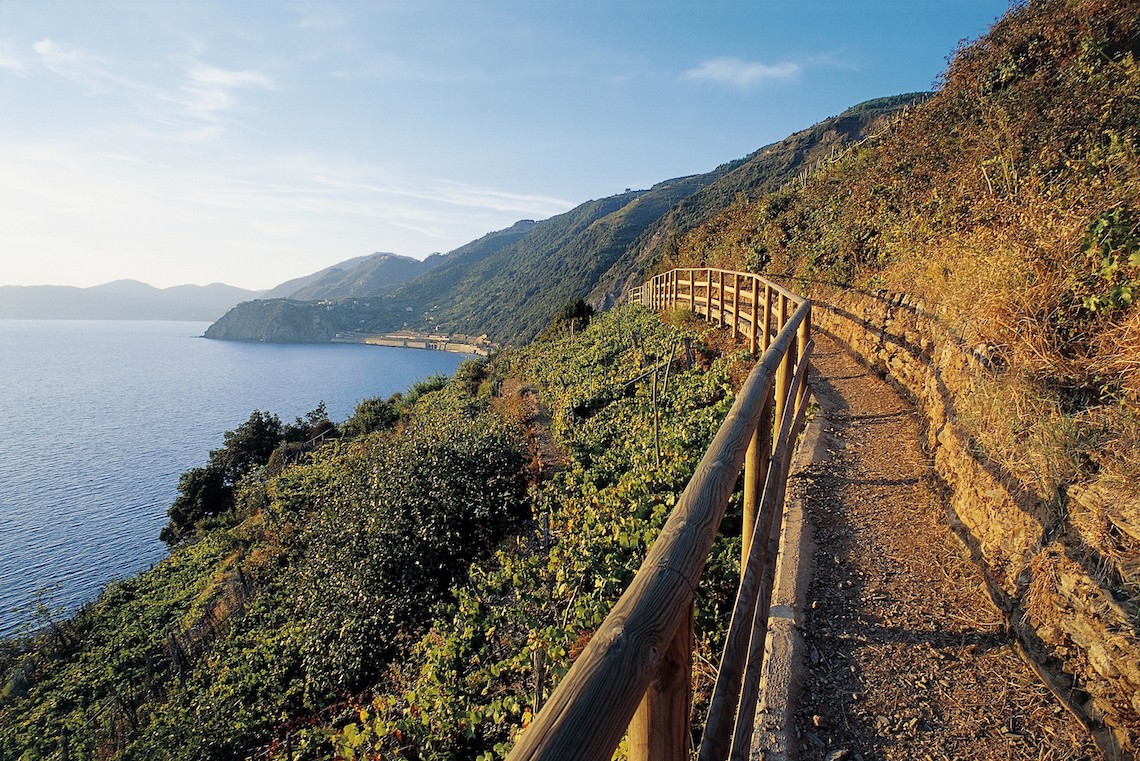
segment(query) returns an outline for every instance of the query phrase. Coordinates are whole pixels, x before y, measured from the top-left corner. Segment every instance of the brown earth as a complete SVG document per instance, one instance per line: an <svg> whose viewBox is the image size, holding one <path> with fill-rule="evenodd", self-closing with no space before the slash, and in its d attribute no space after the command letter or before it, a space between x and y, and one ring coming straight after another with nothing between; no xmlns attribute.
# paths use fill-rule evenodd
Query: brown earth
<svg viewBox="0 0 1140 761"><path fill-rule="evenodd" d="M828 422L824 433L831 460L812 467L794 486L802 493L818 547L805 625L807 675L800 697L795 739L802 760L878 759L1096 759L1101 757L1081 723L1064 709L1017 654L1012 637L986 593L982 577L951 530L947 503L933 475L930 458L920 445L921 416L890 387L826 337L818 336L813 387Z"/></svg>

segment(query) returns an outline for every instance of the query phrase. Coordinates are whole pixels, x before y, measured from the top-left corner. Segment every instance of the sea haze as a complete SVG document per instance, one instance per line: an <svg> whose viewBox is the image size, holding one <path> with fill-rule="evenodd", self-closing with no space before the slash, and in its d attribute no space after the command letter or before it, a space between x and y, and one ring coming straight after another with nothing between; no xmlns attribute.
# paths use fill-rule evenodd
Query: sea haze
<svg viewBox="0 0 1140 761"><path fill-rule="evenodd" d="M48 588L46 601L70 612L94 597L109 582L147 568L167 554L158 537L182 471L205 464L210 449L221 447L224 432L242 424L254 409L274 412L287 422L325 402L331 419L342 422L363 398L390 395L433 373L451 374L464 357L440 352L349 344L282 345L213 341L200 338L208 323L182 322L0 320L0 416L7 428L0 440L0 635L11 635L24 619L37 590Z"/></svg>

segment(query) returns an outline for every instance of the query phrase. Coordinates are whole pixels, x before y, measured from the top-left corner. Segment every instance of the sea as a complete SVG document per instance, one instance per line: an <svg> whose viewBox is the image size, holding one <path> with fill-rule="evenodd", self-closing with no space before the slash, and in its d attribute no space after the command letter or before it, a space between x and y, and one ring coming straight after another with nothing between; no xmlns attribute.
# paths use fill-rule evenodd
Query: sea
<svg viewBox="0 0 1140 761"><path fill-rule="evenodd" d="M97 596L106 584L149 568L168 552L158 538L182 471L205 464L210 450L222 446L224 433L246 421L253 410L276 413L286 423L324 403L335 423L348 418L362 399L388 396L436 373L451 375L465 356L443 352L352 344L285 345L208 340L201 337L209 323L153 321L0 320L0 557L0 636L11 636L44 622L32 614L38 602L57 615L67 615Z"/></svg>

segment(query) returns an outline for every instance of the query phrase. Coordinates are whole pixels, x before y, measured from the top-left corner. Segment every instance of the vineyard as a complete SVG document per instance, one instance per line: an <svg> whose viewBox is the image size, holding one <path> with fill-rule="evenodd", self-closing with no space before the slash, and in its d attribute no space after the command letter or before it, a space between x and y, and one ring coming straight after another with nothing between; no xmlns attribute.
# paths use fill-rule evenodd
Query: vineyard
<svg viewBox="0 0 1140 761"><path fill-rule="evenodd" d="M150 758L319 757L501 758L541 706L633 575L730 406L747 365L718 331L678 311L666 320L632 305L486 361L469 361L452 379L423 383L405 395L365 403L335 438L272 475L257 468L235 485L232 509L199 522L196 532L151 571L115 585L71 620L51 620L48 628L7 645L0 663L7 678L0 704L0 757ZM708 664L719 650L737 583L740 505L733 503L697 596L697 702L707 701L714 675Z"/></svg>

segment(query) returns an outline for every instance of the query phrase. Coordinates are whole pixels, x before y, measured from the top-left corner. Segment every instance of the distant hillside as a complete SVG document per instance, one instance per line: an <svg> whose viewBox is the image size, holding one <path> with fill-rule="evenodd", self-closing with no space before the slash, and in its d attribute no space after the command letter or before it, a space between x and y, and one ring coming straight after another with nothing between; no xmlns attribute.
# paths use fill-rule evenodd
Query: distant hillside
<svg viewBox="0 0 1140 761"><path fill-rule="evenodd" d="M442 257L437 254L422 260L390 253L380 252L365 256L356 257L323 269L310 275L285 282L262 294L261 298L267 299L284 298L303 300L315 300L373 296L388 293L403 283L429 271L442 261Z"/></svg>
<svg viewBox="0 0 1140 761"><path fill-rule="evenodd" d="M384 332L415 322L415 327L419 327L418 314L397 307L393 298L378 296L343 299L334 304L279 298L257 300L240 304L227 313L206 331L206 338L284 343L320 342L330 340L339 334L357 331ZM473 265L520 238L537 223L526 219L507 229L491 233L444 256L429 257L437 270L443 273L441 289L457 288L463 268L438 266L460 259Z"/></svg>
<svg viewBox="0 0 1140 761"><path fill-rule="evenodd" d="M63 286L0 286L0 318L17 319L89 319L213 321L237 303L258 297L258 292L217 283L204 286L184 285L161 289L133 280L121 280L87 288Z"/></svg>
<svg viewBox="0 0 1140 761"><path fill-rule="evenodd" d="M919 92L875 99L855 105L836 117L829 118L773 144L763 147L743 159L724 165L718 169L719 176L679 202L640 235L629 250L593 288L589 299L598 306L609 306L622 293L643 280L647 269L661 261L674 258L684 234L710 220L729 207L754 201L777 189L801 173L809 170L838 150L882 129L891 115L929 98L932 93Z"/></svg>
<svg viewBox="0 0 1140 761"><path fill-rule="evenodd" d="M667 181L642 191L635 191L585 203L571 211L530 226L521 237L477 260L473 256L449 257L445 265L401 287L391 295L398 309L413 309L421 326L463 333L486 333L498 341L527 342L548 324L552 315L569 301L586 296L594 284L625 255L630 244L669 208L718 176L714 173Z"/></svg>
<svg viewBox="0 0 1140 761"><path fill-rule="evenodd" d="M487 335L498 342L523 343L537 335L564 304L578 298L587 298L597 306L609 306L628 284L642 277L649 266L674 252L678 238L727 206L755 198L786 183L830 153L878 128L886 116L927 95L915 94L871 101L737 161L729 162L707 173L665 181L646 189L586 202L566 213L540 222L525 220L423 263L431 269L388 292L358 288L342 298L330 283L361 280L362 263L356 260L318 273L302 289L292 290L288 300L275 299L240 305L211 327L206 336L213 338L283 342L329 340L340 333L381 332L403 327ZM305 302L318 299L341 299L331 306ZM266 297L284 295L284 286L271 290Z"/></svg>

